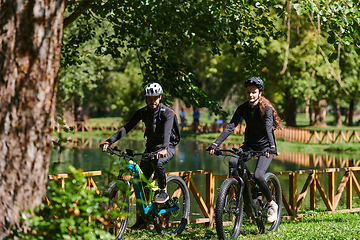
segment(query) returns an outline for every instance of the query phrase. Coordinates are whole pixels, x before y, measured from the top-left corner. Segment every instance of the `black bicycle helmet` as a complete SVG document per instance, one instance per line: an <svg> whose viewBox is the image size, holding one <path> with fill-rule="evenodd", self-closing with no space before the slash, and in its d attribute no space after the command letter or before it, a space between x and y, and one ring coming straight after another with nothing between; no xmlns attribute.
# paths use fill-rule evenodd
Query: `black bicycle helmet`
<svg viewBox="0 0 360 240"><path fill-rule="evenodd" d="M252 77L248 78L245 82L245 87L250 86L248 85L253 85L259 88L260 91L261 89L261 92L264 88L264 84L263 80L259 79L261 78L255 77Z"/></svg>
<svg viewBox="0 0 360 240"><path fill-rule="evenodd" d="M147 97L154 96L158 96L163 94L163 90L160 84L153 82L149 83L144 87L144 96Z"/></svg>

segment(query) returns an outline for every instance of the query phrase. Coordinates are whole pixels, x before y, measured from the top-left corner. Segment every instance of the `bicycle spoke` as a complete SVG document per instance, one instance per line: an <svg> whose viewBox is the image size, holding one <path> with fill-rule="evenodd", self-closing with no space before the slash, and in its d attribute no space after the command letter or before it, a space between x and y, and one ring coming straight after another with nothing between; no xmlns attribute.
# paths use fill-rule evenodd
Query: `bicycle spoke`
<svg viewBox="0 0 360 240"><path fill-rule="evenodd" d="M224 239L237 238L239 235L242 221L243 213L243 204L242 197L240 200L239 209L237 209L239 198L239 189L238 182L233 178L229 178L224 181L219 190L216 206L215 213L216 230L219 239Z"/></svg>
<svg viewBox="0 0 360 240"><path fill-rule="evenodd" d="M280 223L282 206L282 198L281 187L279 182L275 175L271 173L265 173L265 178L269 186L270 191L273 199L275 201L278 206L277 218L274 222L270 223L267 222L267 218L268 204L266 199L264 195L262 197L262 202L263 210L262 219L259 221L257 221L259 230L262 233L264 233L272 231L276 231Z"/></svg>
<svg viewBox="0 0 360 240"><path fill-rule="evenodd" d="M171 175L167 177L167 192L170 198L165 204L161 204L157 205L159 211L165 211L167 212L157 216L155 220L155 227L158 232L164 234L180 234L184 229L187 223L190 205L190 199L188 190L186 185L184 181L178 176Z"/></svg>

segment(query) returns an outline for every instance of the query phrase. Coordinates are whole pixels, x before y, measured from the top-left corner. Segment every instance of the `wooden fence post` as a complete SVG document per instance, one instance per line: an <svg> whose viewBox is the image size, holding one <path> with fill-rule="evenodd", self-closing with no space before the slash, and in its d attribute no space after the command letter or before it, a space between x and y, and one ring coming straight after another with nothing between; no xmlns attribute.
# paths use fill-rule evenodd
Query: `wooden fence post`
<svg viewBox="0 0 360 240"><path fill-rule="evenodd" d="M352 196L353 177L353 173L350 169L349 172L349 178L347 182L346 189L346 201L347 209L352 209L352 198L353 194Z"/></svg>
<svg viewBox="0 0 360 240"><path fill-rule="evenodd" d="M329 200L332 206L332 211L336 210L334 208L334 194L335 178L335 173L333 172L329 172L328 175L328 188Z"/></svg>
<svg viewBox="0 0 360 240"><path fill-rule="evenodd" d="M292 172L289 176L289 203L291 207L293 217L294 216L296 216L297 198L297 174L296 172Z"/></svg>
<svg viewBox="0 0 360 240"><path fill-rule="evenodd" d="M211 230L214 226L215 219L214 208L214 199L215 193L214 195L215 187L215 178L214 178L212 170L210 172L206 174L206 204L208 209L209 215L209 227Z"/></svg>
<svg viewBox="0 0 360 240"><path fill-rule="evenodd" d="M312 173L311 174L313 175L311 184L310 185L310 208L311 210L315 210L316 204L316 175L315 171Z"/></svg>

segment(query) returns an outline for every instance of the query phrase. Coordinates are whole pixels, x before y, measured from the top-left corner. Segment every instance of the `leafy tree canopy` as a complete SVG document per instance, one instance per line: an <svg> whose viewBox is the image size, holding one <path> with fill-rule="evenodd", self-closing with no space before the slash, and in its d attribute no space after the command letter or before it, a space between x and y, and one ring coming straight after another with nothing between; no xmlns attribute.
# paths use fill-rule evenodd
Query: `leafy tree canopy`
<svg viewBox="0 0 360 240"><path fill-rule="evenodd" d="M193 62L185 61L187 51L197 46L205 47L210 54L221 55L220 45L225 44L229 46L231 54L235 55L242 54L245 64L245 68L249 75L257 72L260 64L258 54L260 48L259 37L268 39L276 36L273 18L269 13L271 7L276 6L274 1L214 1L162 1L158 0L148 1L133 0L129 1L110 0L106 1L95 0L93 1L67 1L67 7L68 17L63 21L66 27L81 14L84 19L78 29L74 31L69 41L63 44L63 57L62 66L79 63L78 47L84 42L96 37L100 40L95 53L102 55L110 55L115 58L124 57L131 51L135 51L139 62L144 82L157 81L163 85L168 96L181 97L189 107L191 104L212 109L215 113L219 113L220 109L217 103L211 100L207 96L197 85L197 74L192 66ZM97 35L95 24L109 23L102 33Z"/></svg>
<svg viewBox="0 0 360 240"><path fill-rule="evenodd" d="M89 1L68 0L66 9L67 13L63 24L70 27L72 22L81 15L81 21L77 21L77 26L63 44L63 67L81 62L83 56L78 49L83 43L95 38L99 41L93 45L99 55L111 55L114 59L136 54L144 84L150 81L158 81L164 86L166 94L165 99L176 97L183 99L188 106L193 105L209 108L219 114L221 109L217 103L223 96L216 94L221 87L226 88L237 87L234 83L240 74L246 77L259 74L269 78L269 59L262 58L269 49L263 44L280 38L277 30L285 32L276 21L289 15L292 9L304 29L311 29L313 36L303 35L306 39L317 36L316 46L311 53L303 50L309 48L297 36L298 42L291 41L292 49L289 53L289 58L299 58L288 81L276 82L282 88L289 88L293 95L302 98L308 96L309 85L312 81L312 66L316 63L316 74L320 83L309 88L321 95L323 91L321 81L331 86L337 86L330 80L327 72L331 62L338 57L338 44L351 45L359 52L359 1L331 1L327 0L281 1L161 1L118 1L114 0L104 1L97 0ZM341 76L332 70L332 75L340 84L341 89L346 91L348 85L341 82ZM230 54L240 60L240 66L225 57ZM283 53L282 41L280 39L277 52ZM196 56L198 49L205 53L203 60L200 55ZM282 57L270 60L271 62L286 61ZM293 88L295 78L297 87ZM332 64L337 71L338 65ZM219 80L222 84L214 85ZM220 67L224 70L217 73ZM279 78L275 76L269 81ZM324 39L329 45L325 46ZM218 55L214 59L211 55ZM283 63L276 63L277 67ZM100 27L102 31L96 31ZM201 89L205 89L208 95Z"/></svg>
<svg viewBox="0 0 360 240"><path fill-rule="evenodd" d="M327 36L327 42L334 45L334 50L337 50L337 42L347 45L352 45L356 46L355 51L360 55L360 2L357 0L352 1L346 0L308 0L304 1L295 1L294 8L299 16L307 16L311 21L314 26L316 26L318 31L323 31L322 35ZM336 58L336 55L332 55L333 58Z"/></svg>

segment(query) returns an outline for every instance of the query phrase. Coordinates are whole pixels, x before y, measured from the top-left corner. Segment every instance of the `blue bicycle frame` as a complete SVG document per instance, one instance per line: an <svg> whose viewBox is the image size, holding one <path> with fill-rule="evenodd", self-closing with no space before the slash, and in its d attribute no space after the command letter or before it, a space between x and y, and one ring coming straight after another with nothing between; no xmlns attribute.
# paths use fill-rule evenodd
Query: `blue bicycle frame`
<svg viewBox="0 0 360 240"><path fill-rule="evenodd" d="M130 160L126 167L126 169L134 173L134 175L130 181L132 182L135 194L136 199L139 200L137 203L139 211L142 215L146 215L153 210L153 203L154 193L160 189L156 184L155 180L151 182L147 179L138 165L134 161ZM176 203L171 197L170 200L172 203L170 208L168 204L154 204L157 205L156 211L156 215L160 215L169 212L175 211L179 209L178 203ZM139 183L141 181L147 184L144 186L150 189L148 201L143 197L141 189Z"/></svg>

